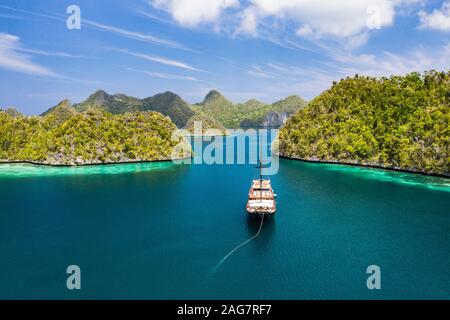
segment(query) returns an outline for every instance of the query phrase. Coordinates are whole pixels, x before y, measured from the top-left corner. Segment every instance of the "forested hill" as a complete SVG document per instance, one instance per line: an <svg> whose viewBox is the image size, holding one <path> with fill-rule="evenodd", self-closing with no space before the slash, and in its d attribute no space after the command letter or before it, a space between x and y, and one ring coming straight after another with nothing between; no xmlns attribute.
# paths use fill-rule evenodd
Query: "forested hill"
<svg viewBox="0 0 450 320"><path fill-rule="evenodd" d="M74 105L74 109L80 113L94 107L112 114L123 114L128 112L147 111L156 111L171 118L178 128L191 128L194 121L204 120L204 129L218 129L222 132L224 127L231 128L262 126L282 126L289 117L302 108L306 106L307 102L298 96L291 96L272 104L268 104L252 99L244 103L235 104L228 100L219 92L215 90L210 91L201 103L191 106L178 95L170 91L143 99L136 98L122 94L116 94L112 95L102 90L98 90L81 103Z"/></svg>
<svg viewBox="0 0 450 320"><path fill-rule="evenodd" d="M315 99L306 107L289 120L280 132L280 152L282 156L311 160L340 162L373 165L436 174L450 175L450 73L430 71L423 74L413 73L403 76L394 76L390 78L375 78L355 76L341 81Z"/></svg>
<svg viewBox="0 0 450 320"><path fill-rule="evenodd" d="M235 104L226 98L216 90L210 91L202 102L195 105L194 110L200 111L222 123L226 128L233 128L259 126L279 126L283 125L287 118L302 108L306 106L307 102L298 96L292 96L272 104L267 104L254 99L248 101L244 103Z"/></svg>
<svg viewBox="0 0 450 320"><path fill-rule="evenodd" d="M88 108L95 107L107 112L114 114L123 114L128 112L145 111L156 111L166 116L169 116L174 123L180 128L185 127L189 119L194 115L194 111L191 109L190 105L177 95L171 92L160 93L150 98L140 99L122 94L117 94L111 95L102 90L99 90L90 96L83 102L74 106L75 110L82 112L87 110Z"/></svg>
<svg viewBox="0 0 450 320"><path fill-rule="evenodd" d="M176 145L183 145L183 149L177 149L176 157L185 157L191 155L190 146L178 143L185 141L180 138L176 141L172 140L172 135L176 127L170 119L157 112L142 112L128 113L121 115L113 115L97 108L91 108L81 113L77 112L66 100L42 116L38 117L15 116L0 110L0 162L23 161L55 165L79 165L124 162L170 160Z"/></svg>
<svg viewBox="0 0 450 320"><path fill-rule="evenodd" d="M212 129L216 129L225 134L225 130L222 124L214 119L200 112L192 110L192 107L179 96L174 93L170 92L161 93L154 96L143 99L133 97L122 94L116 94L112 95L102 90L98 90L82 102L73 106L72 111L79 112L84 112L93 108L116 115L138 112L149 111L155 111L169 117L175 123L178 128L184 128L192 131L194 121L201 121L204 130ZM62 112L61 109L68 113L67 106L71 104L68 100L64 100L57 107L53 107L41 115L44 116L56 109ZM66 108L60 106L65 104Z"/></svg>

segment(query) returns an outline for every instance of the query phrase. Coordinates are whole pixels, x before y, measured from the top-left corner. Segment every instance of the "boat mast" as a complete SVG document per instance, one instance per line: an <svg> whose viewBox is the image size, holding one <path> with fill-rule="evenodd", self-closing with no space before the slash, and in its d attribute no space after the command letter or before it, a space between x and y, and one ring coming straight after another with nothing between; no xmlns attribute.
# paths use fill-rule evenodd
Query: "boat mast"
<svg viewBox="0 0 450 320"><path fill-rule="evenodd" d="M260 140L259 146L260 155L259 158L260 176L260 198L261 204L263 200L262 193L263 186L262 185L262 166L263 168L262 159L262 150L261 141ZM261 138L261 135L259 134L258 133L258 137L259 141Z"/></svg>

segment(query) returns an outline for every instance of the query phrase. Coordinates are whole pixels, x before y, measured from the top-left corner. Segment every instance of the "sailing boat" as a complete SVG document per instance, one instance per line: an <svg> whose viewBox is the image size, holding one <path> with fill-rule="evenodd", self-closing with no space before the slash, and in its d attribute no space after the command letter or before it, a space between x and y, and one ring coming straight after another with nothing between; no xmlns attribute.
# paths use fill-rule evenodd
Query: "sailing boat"
<svg viewBox="0 0 450 320"><path fill-rule="evenodd" d="M276 196L272 188L270 179L263 179L262 168L263 170L263 164L261 160L262 153L258 162L259 174L259 179L253 180L248 196L248 200L247 204L246 209L249 215L256 218L261 218L275 215L276 209L276 202L275 200Z"/></svg>

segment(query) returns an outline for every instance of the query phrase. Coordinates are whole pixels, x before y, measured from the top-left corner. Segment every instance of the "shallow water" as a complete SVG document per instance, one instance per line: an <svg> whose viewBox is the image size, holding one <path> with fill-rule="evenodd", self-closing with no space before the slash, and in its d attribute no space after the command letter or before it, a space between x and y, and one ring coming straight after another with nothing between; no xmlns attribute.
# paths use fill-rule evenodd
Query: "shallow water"
<svg viewBox="0 0 450 320"><path fill-rule="evenodd" d="M56 298L60 299L95 298L183 299L212 298L255 299L313 299L334 298L365 299L450 298L450 180L388 171L280 160L280 171L272 180L278 199L278 211L273 220L264 223L260 236L231 255L211 274L214 267L232 249L258 232L259 224L248 219L244 210L250 181L257 173L252 165L174 165L170 163L132 164L75 168L52 168L17 164L0 166L0 298ZM80 265L82 272L82 291L66 290L66 267L73 264ZM368 291L366 268L373 264L381 266L382 291Z"/></svg>
<svg viewBox="0 0 450 320"><path fill-rule="evenodd" d="M80 175L111 174L136 173L141 172L145 172L163 169L174 165L170 162L150 162L146 163L115 164L107 165L96 165L73 167L66 167L46 166L15 163L9 164L0 164L0 178L10 178L15 179L20 178L43 177L70 176Z"/></svg>

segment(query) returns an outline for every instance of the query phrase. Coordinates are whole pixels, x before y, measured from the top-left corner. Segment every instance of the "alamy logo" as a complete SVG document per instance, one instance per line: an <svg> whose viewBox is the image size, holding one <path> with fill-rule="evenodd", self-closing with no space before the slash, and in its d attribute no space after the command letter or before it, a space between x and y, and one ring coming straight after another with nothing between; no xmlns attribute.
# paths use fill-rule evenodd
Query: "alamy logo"
<svg viewBox="0 0 450 320"><path fill-rule="evenodd" d="M202 137L193 141L189 141L192 133L185 129L179 129L174 131L172 135L172 141L179 143L173 148L171 156L173 163L178 164L191 164L198 165L202 164L211 165L232 165L237 164L242 165L247 164L254 165L258 164L260 159L264 164L264 175L268 176L277 175L279 168L279 139L277 130L269 129L249 129L245 130L241 129L226 129L226 134L216 129L209 129L203 130L203 123L195 120L194 125L193 137ZM187 156L186 150L192 150L195 156L191 157ZM273 137L273 141L269 140Z"/></svg>
<svg viewBox="0 0 450 320"><path fill-rule="evenodd" d="M381 288L381 270L379 266L376 265L372 265L367 268L367 274L371 274L370 275L367 280L367 288L370 290L380 290Z"/></svg>
<svg viewBox="0 0 450 320"><path fill-rule="evenodd" d="M81 290L81 270L79 266L76 265L72 265L68 267L66 272L70 275L67 280L66 284L68 289L71 290Z"/></svg>
<svg viewBox="0 0 450 320"><path fill-rule="evenodd" d="M67 7L66 13L70 15L67 19L66 24L67 28L70 30L80 30L81 28L81 10L79 6L75 5L69 5L71 6Z"/></svg>

